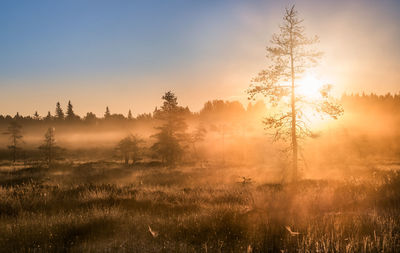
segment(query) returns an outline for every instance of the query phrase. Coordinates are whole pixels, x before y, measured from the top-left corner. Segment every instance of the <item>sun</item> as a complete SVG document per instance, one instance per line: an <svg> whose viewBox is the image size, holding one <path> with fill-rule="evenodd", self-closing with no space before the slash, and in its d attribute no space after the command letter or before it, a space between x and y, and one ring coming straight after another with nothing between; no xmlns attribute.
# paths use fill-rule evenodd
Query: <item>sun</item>
<svg viewBox="0 0 400 253"><path fill-rule="evenodd" d="M300 95L301 95L309 99L316 99L321 98L321 94L320 91L323 86L323 85L327 84L326 80L322 80L321 78L317 78L316 74L312 72L308 72L300 79L297 82L298 87L296 92Z"/></svg>
<svg viewBox="0 0 400 253"><path fill-rule="evenodd" d="M322 99L321 89L327 84L332 83L328 79L319 77L316 73L312 72L307 72L302 78L297 81L297 88L296 93L301 96L307 101L311 103ZM309 106L305 106L302 110L303 110L303 116L311 127L315 130L316 129L321 129L327 126L327 122L323 121L321 117Z"/></svg>

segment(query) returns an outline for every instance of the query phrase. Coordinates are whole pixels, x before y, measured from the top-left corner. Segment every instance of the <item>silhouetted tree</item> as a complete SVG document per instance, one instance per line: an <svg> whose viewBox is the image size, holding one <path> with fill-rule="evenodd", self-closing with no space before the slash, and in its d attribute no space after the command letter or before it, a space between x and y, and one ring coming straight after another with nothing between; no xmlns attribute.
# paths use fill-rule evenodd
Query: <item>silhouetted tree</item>
<svg viewBox="0 0 400 253"><path fill-rule="evenodd" d="M14 120L19 120L23 118L19 113L18 111L14 117Z"/></svg>
<svg viewBox="0 0 400 253"><path fill-rule="evenodd" d="M304 32L305 28L302 25L303 20L298 17L298 13L295 9L294 6L287 8L283 19L283 23L280 27L280 33L273 35L271 40L272 46L267 47L267 56L271 63L268 69L261 71L256 78L254 78L248 92L251 99L257 94L261 94L268 98L272 105L277 106L278 104L289 109L273 116L267 117L264 122L266 128L276 129L274 139L284 139L288 136L291 140L292 162L292 180L297 180L298 176L298 139L312 134L307 123L308 121L304 112L304 107L309 106L314 110L320 113L326 114L334 118L342 114L343 110L333 99L329 97L330 86L325 86L321 91L321 100L317 101L313 101L296 93L296 86L295 82L306 69L315 65L321 53L313 49L312 45L318 41L318 37L308 38ZM288 104L282 97L291 101ZM289 85L284 83L290 81Z"/></svg>
<svg viewBox="0 0 400 253"><path fill-rule="evenodd" d="M122 121L126 120L126 117L122 114L111 114L108 118L109 120L118 121Z"/></svg>
<svg viewBox="0 0 400 253"><path fill-rule="evenodd" d="M133 118L131 110L129 110L128 113L127 118L130 120L134 119Z"/></svg>
<svg viewBox="0 0 400 253"><path fill-rule="evenodd" d="M72 121L70 120L75 120L79 119L79 116L74 113L73 108L73 104L72 106L71 101L69 101L68 104L67 108L66 119Z"/></svg>
<svg viewBox="0 0 400 253"><path fill-rule="evenodd" d="M88 112L84 118L85 121L88 122L95 122L97 119L96 115L94 113L90 112Z"/></svg>
<svg viewBox="0 0 400 253"><path fill-rule="evenodd" d="M51 127L46 132L44 136L44 142L39 148L44 154L45 160L49 168L50 168L53 161L59 154L61 150L61 148L56 145L55 133L55 129Z"/></svg>
<svg viewBox="0 0 400 253"><path fill-rule="evenodd" d="M59 102L57 102L56 107L55 113L55 117L59 120L63 120L65 116L63 111Z"/></svg>
<svg viewBox="0 0 400 253"><path fill-rule="evenodd" d="M10 149L12 154L13 163L16 163L17 153L20 148L19 146L22 142L22 137L23 139L22 132L22 127L16 120L12 120L14 121L11 121L8 127L6 132L2 133L9 136L11 143L12 144L8 146L8 149Z"/></svg>
<svg viewBox="0 0 400 253"><path fill-rule="evenodd" d="M107 105L106 110L104 116L105 120L106 119L110 118L111 114L108 106Z"/></svg>
<svg viewBox="0 0 400 253"><path fill-rule="evenodd" d="M48 113L46 117L45 116L44 120L48 121L52 120L53 117L52 116L49 110Z"/></svg>
<svg viewBox="0 0 400 253"><path fill-rule="evenodd" d="M240 102L236 101L213 100L206 102L200 112L200 117L206 122L212 122L217 123L215 122L222 121L226 122L228 121L232 122L239 120L245 114L245 110Z"/></svg>
<svg viewBox="0 0 400 253"><path fill-rule="evenodd" d="M144 113L142 114L138 114L136 118L136 120L141 121L141 120L144 121L149 121L153 119L152 114L150 113Z"/></svg>
<svg viewBox="0 0 400 253"><path fill-rule="evenodd" d="M140 144L144 141L139 138L138 137L133 135L129 135L121 140L118 144L116 150L120 153L124 160L126 165L130 164L129 163L129 160L132 159L132 164L134 164L138 159L139 161L140 151L141 149Z"/></svg>
<svg viewBox="0 0 400 253"><path fill-rule="evenodd" d="M155 128L158 129L158 133L152 136L157 139L152 148L152 149L162 160L165 164L171 165L178 161L181 157L183 153L183 148L181 144L185 138L185 134L184 133L187 127L183 116L185 111L185 108L178 106L177 98L173 92L167 91L162 98L164 101L161 109L157 109L154 113L155 118L162 121L162 125Z"/></svg>
<svg viewBox="0 0 400 253"><path fill-rule="evenodd" d="M34 115L34 119L37 120L41 119L40 118L40 117L37 111L35 111Z"/></svg>

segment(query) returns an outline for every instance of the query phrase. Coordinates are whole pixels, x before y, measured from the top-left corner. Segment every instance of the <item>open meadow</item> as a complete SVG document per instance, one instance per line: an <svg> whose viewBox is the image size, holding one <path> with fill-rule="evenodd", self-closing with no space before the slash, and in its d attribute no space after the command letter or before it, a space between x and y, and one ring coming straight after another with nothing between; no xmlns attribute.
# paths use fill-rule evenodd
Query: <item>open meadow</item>
<svg viewBox="0 0 400 253"><path fill-rule="evenodd" d="M50 168L28 166L14 170L3 166L0 178L0 252L223 252L396 252L400 247L400 172L369 170L354 177L349 176L349 180L303 180L296 184L264 183L236 176L242 168L216 165L204 167L188 166L170 168L154 164L143 164L127 167L117 162L94 162L90 163L59 163ZM215 179L216 173L222 176Z"/></svg>

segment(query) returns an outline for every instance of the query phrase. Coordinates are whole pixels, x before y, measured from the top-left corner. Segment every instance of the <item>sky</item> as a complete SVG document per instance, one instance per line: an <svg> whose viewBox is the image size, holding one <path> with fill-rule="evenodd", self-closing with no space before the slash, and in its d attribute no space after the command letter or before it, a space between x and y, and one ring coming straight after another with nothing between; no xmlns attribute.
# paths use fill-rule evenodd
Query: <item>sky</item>
<svg viewBox="0 0 400 253"><path fill-rule="evenodd" d="M90 111L102 116L107 105L113 113L127 113L130 108L134 114L154 111L155 106L160 106L163 93L170 90L175 92L181 105L188 106L194 111L200 110L206 101L215 99L238 100L246 102L246 89L254 76L268 65L265 48L281 22L285 7L294 3L304 21L307 34L320 36L318 48L325 53L319 66L313 71L318 78L332 82L337 94L357 92L396 93L400 91L400 1L390 0L271 1L251 0L247 1L223 0L183 1L85 0L16 0L2 0L0 6L0 114L14 114L31 115L37 110L41 116L53 111L58 100L65 107L70 99L77 113L82 115Z"/></svg>

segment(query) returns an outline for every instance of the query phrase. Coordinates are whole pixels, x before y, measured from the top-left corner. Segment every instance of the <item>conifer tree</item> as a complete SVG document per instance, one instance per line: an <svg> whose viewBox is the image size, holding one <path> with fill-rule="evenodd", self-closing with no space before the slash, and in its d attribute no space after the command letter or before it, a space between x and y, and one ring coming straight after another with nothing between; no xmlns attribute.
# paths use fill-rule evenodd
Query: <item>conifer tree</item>
<svg viewBox="0 0 400 253"><path fill-rule="evenodd" d="M45 160L49 168L50 168L54 160L59 154L61 150L61 148L56 145L55 133L55 129L53 127L49 127L44 136L44 141L42 145L38 148L43 152L45 159Z"/></svg>
<svg viewBox="0 0 400 253"><path fill-rule="evenodd" d="M50 111L48 111L48 113L46 117L44 118L47 122L48 121L52 120L53 116L52 116Z"/></svg>
<svg viewBox="0 0 400 253"><path fill-rule="evenodd" d="M183 148L182 144L185 139L185 131L187 127L183 116L185 111L185 108L178 106L177 98L173 92L169 91L164 94L162 98L164 101L161 109L157 109L154 113L154 117L162 122L162 125L157 127L158 133L152 136L157 140L152 147L152 149L156 155L162 159L162 162L168 165L172 165L181 159L183 152Z"/></svg>
<svg viewBox="0 0 400 253"><path fill-rule="evenodd" d="M296 82L307 69L315 66L318 60L322 54L312 46L318 41L318 37L308 38L305 33L305 29L302 24L303 20L299 17L294 5L286 9L283 19L283 23L280 27L280 33L272 35L271 46L267 47L267 57L270 61L270 65L267 69L260 72L256 78L254 78L248 92L251 98L258 94L265 96L274 107L280 105L281 112L276 115L269 116L263 121L267 129L275 129L274 140L285 139L289 136L292 155L292 181L298 180L298 140L300 138L312 135L304 109L308 107L320 114L336 118L343 113L343 108L328 94L331 88L330 84L325 86L320 91L321 95L319 100L312 100L297 93L297 87Z"/></svg>
<svg viewBox="0 0 400 253"><path fill-rule="evenodd" d="M130 120L133 119L132 113L130 109L128 112L127 118Z"/></svg>
<svg viewBox="0 0 400 253"><path fill-rule="evenodd" d="M78 116L74 113L73 108L73 104L72 106L71 101L68 102L66 117L67 120L74 120L78 118Z"/></svg>
<svg viewBox="0 0 400 253"><path fill-rule="evenodd" d="M59 102L57 102L56 106L55 115L56 119L61 120L63 120L65 116L63 111Z"/></svg>
<svg viewBox="0 0 400 253"><path fill-rule="evenodd" d="M106 110L104 116L105 120L106 119L110 118L111 114L108 106L107 105Z"/></svg>
<svg viewBox="0 0 400 253"><path fill-rule="evenodd" d="M40 118L40 117L37 111L35 111L34 115L34 119L37 120L41 119Z"/></svg>
<svg viewBox="0 0 400 253"><path fill-rule="evenodd" d="M13 163L15 163L17 158L17 153L19 149L20 151L20 146L19 146L22 142L22 137L23 139L22 132L22 126L14 119L15 120L11 121L8 127L6 132L5 132L2 134L9 135L11 143L12 144L8 146L8 149L11 150Z"/></svg>
<svg viewBox="0 0 400 253"><path fill-rule="evenodd" d="M118 144L116 150L120 153L124 160L125 164L125 165L129 165L129 160L132 159L132 164L134 164L139 158L140 153L141 149L140 145L143 141L138 137L133 135L129 135L121 140Z"/></svg>

